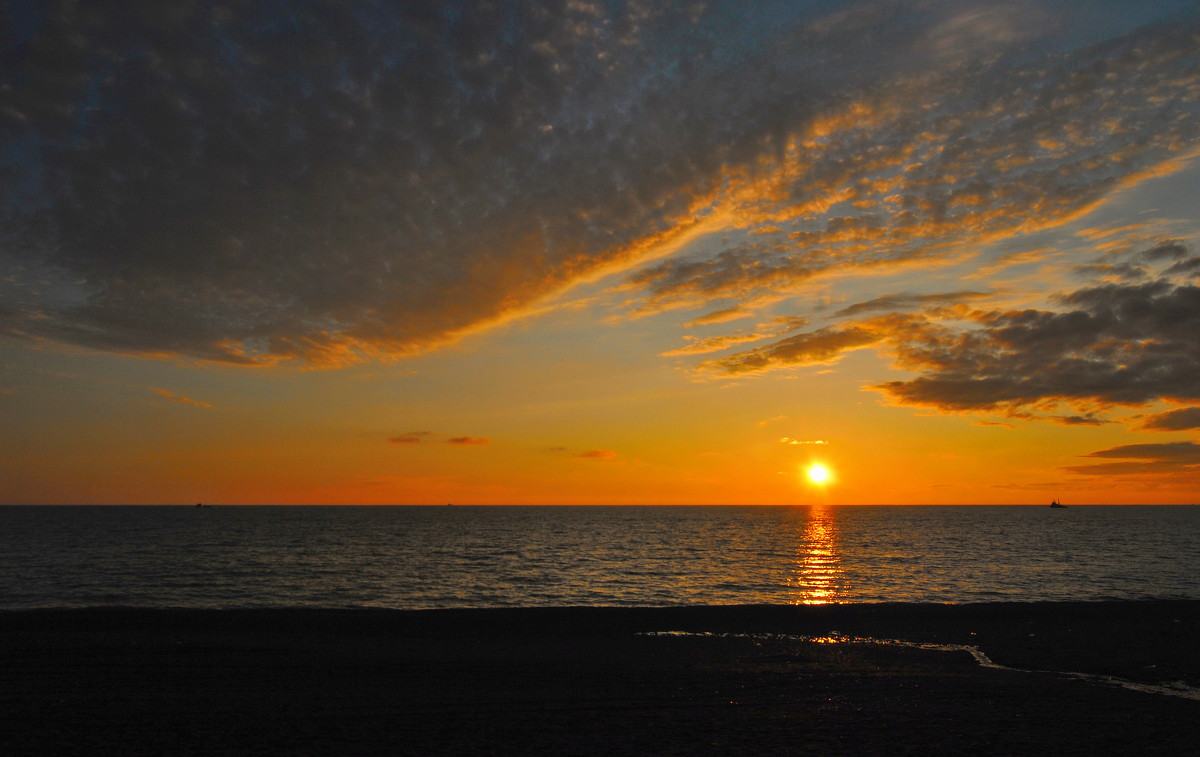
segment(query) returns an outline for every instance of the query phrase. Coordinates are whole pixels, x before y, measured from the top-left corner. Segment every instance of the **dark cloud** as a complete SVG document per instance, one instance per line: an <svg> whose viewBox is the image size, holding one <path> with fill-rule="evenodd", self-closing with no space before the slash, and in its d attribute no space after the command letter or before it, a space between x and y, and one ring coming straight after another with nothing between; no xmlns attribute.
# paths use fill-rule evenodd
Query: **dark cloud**
<svg viewBox="0 0 1200 757"><path fill-rule="evenodd" d="M1200 288L1162 278L1144 283L1108 283L1084 288L1055 298L1056 309L973 310L963 304L912 313L895 312L866 320L850 321L791 336L757 348L701 363L700 369L733 375L795 365L836 362L846 351L872 346L892 357L898 368L916 373L916 377L877 385L894 403L956 412L993 412L1024 420L1048 420L1067 425L1097 425L1108 421L1100 415L1107 407L1143 405L1160 399L1200 401ZM853 315L877 309L930 304L928 297L884 297L844 309L839 315ZM1195 421L1192 409L1156 416L1146 427L1157 428ZM1075 413L1057 414L1052 411L1060 404L1076 409Z"/></svg>
<svg viewBox="0 0 1200 757"><path fill-rule="evenodd" d="M1200 257L1193 257L1188 259L1179 261L1164 271L1164 275L1188 277L1192 278L1200 276Z"/></svg>
<svg viewBox="0 0 1200 757"><path fill-rule="evenodd" d="M1177 442L1165 444L1144 444L1126 445L1091 453L1085 456L1095 458L1116 458L1126 462L1081 466L1071 466L1064 469L1075 473L1102 476L1200 472L1200 446L1192 442Z"/></svg>
<svg viewBox="0 0 1200 757"><path fill-rule="evenodd" d="M1180 431L1200 428L1200 407L1189 407L1166 412L1153 415L1143 421L1141 428L1146 430L1163 431Z"/></svg>
<svg viewBox="0 0 1200 757"><path fill-rule="evenodd" d="M1075 426L1097 426L1112 422L1092 416L1070 415L1072 416L1053 416L1049 418L1051 420L1062 425Z"/></svg>
<svg viewBox="0 0 1200 757"><path fill-rule="evenodd" d="M1137 444L1120 446L1087 454L1086 457L1152 460L1158 460L1162 461L1171 460L1183 462L1200 463L1200 446L1192 442L1175 442L1160 444Z"/></svg>
<svg viewBox="0 0 1200 757"><path fill-rule="evenodd" d="M833 265L869 266L932 253L941 242L1034 227L1080 211L1134 173L1181 151L1196 139L1194 21L1149 29L1090 50L1045 53L1024 44L1048 28L1016 5L966 2L817 4L666 1L655 4L521 1L215 3L134 1L117 4L56 1L0 22L0 332L124 352L248 363L332 365L426 349L527 305L591 270L627 260L718 215L739 226L776 225L761 244L651 267L633 279L648 295L643 307L777 290Z"/></svg>
<svg viewBox="0 0 1200 757"><path fill-rule="evenodd" d="M1185 245L1177 240L1168 240L1159 243L1139 254L1139 258L1148 262L1177 261L1188 256L1189 250Z"/></svg>
<svg viewBox="0 0 1200 757"><path fill-rule="evenodd" d="M324 365L421 348L544 294L580 271L614 259L645 236L669 229L688 206L691 183L706 176L681 149L672 123L676 109L658 105L662 90L679 87L678 58L658 59L663 45L693 26L667 3L661 11L604 11L588 4L465 2L434 4L296 2L287 4L131 3L112 5L53 2L23 39L4 39L7 163L2 229L10 270L37 263L56 278L18 293L36 315L8 328L106 349L188 355L235 362L300 361ZM746 151L757 135L730 135L726 147ZM674 53L692 57L681 40Z"/></svg>
<svg viewBox="0 0 1200 757"><path fill-rule="evenodd" d="M892 338L900 365L921 374L912 380L887 382L879 387L897 403L953 410L995 410L1024 407L1047 402L1094 402L1102 406L1143 404L1160 398L1200 398L1200 288L1159 281L1143 284L1108 284L1079 290L1062 298L1063 311L1030 310L973 314L977 328L934 334L925 332L912 339L901 334Z"/></svg>

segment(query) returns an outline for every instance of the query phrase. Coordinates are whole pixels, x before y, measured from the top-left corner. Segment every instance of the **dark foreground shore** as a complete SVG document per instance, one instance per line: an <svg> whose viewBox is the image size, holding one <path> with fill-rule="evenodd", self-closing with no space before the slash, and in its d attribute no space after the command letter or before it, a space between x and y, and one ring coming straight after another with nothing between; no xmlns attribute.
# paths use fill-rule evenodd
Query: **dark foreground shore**
<svg viewBox="0 0 1200 757"><path fill-rule="evenodd" d="M880 645L815 643L781 636L830 634L978 646L997 663L1013 667L1101 674L1152 683L1183 681L1200 688L1200 601L954 605L849 605L816 607L600 608L402 612L285 610L81 610L0 612L0 755L407 755L458 754L770 755L805 754L1193 754L1200 737L1200 701L1141 692L1058 675L983 668L969 654ZM659 636L660 631L717 632L733 636Z"/></svg>

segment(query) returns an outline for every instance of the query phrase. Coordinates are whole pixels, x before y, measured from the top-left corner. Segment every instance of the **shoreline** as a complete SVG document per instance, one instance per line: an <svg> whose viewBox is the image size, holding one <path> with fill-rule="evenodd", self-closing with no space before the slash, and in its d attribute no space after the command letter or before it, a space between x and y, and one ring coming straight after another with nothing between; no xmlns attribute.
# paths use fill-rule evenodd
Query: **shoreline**
<svg viewBox="0 0 1200 757"><path fill-rule="evenodd" d="M817 643L797 637L855 637L976 646L1000 666L1110 676L1152 684L1180 681L1200 687L1200 599L1100 602L707 606L651 608L598 607L449 610L175 609L110 608L0 611L0 698L12 725L0 734L0 751L9 754L261 754L784 754L817 750L843 754L966 751L981 754L1126 750L1162 754L1184 753L1200 734L1200 702L1106 686L1061 675L981 667L969 653L861 643ZM655 636L668 630L710 635Z"/></svg>

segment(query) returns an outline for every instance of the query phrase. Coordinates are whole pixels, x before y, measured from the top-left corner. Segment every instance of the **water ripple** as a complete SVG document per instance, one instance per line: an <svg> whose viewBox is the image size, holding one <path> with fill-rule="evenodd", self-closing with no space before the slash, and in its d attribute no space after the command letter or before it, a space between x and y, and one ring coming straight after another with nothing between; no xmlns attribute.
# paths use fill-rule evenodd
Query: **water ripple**
<svg viewBox="0 0 1200 757"><path fill-rule="evenodd" d="M157 507L0 507L0 607L122 605L220 607L252 605L407 608L555 605L785 604L789 603L1200 598L1200 507L1077 507L1058 512L1032 507L902 507L778 508L744 507L451 508L217 507L204 509Z"/></svg>

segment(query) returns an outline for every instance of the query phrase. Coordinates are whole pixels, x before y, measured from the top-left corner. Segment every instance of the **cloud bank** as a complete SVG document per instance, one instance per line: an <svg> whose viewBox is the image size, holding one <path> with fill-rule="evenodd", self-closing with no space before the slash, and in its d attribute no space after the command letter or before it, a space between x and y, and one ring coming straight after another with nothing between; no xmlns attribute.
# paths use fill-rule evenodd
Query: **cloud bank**
<svg viewBox="0 0 1200 757"><path fill-rule="evenodd" d="M63 1L13 4L0 27L0 333L127 353L251 364L330 366L418 353L522 310L592 271L630 264L695 227L713 223L762 233L705 257L672 258L634 272L628 280L632 312L710 304L717 313L830 269L872 267L935 254L957 241L997 237L1058 223L1196 145L1196 20L1190 16L1077 48L1054 38L1081 20L1031 3L765 2L511 2L227 4L201 2L86 4ZM761 359L828 356L869 339L861 328L800 338Z"/></svg>

